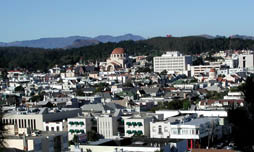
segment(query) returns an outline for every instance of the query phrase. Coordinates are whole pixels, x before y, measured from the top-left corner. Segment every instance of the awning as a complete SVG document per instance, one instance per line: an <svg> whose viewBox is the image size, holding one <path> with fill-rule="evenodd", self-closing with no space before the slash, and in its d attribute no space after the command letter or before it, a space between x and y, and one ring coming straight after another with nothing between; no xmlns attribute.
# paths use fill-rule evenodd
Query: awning
<svg viewBox="0 0 254 152"><path fill-rule="evenodd" d="M79 122L80 125L84 125L84 122L80 121L82 122Z"/></svg>
<svg viewBox="0 0 254 152"><path fill-rule="evenodd" d="M133 124L131 122L127 122L126 125L131 126Z"/></svg>
<svg viewBox="0 0 254 152"><path fill-rule="evenodd" d="M137 126L137 123L136 122L132 122L133 127L134 126Z"/></svg>
<svg viewBox="0 0 254 152"><path fill-rule="evenodd" d="M138 132L135 130L133 130L132 133L136 134Z"/></svg>
<svg viewBox="0 0 254 152"><path fill-rule="evenodd" d="M130 134L132 133L131 130L127 130L127 133Z"/></svg>
<svg viewBox="0 0 254 152"><path fill-rule="evenodd" d="M74 130L72 129L70 129L69 132L74 133Z"/></svg>
<svg viewBox="0 0 254 152"><path fill-rule="evenodd" d="M80 130L81 133L84 133L84 130Z"/></svg>
<svg viewBox="0 0 254 152"><path fill-rule="evenodd" d="M137 122L138 127L139 126L142 126L142 123L141 122Z"/></svg>
<svg viewBox="0 0 254 152"><path fill-rule="evenodd" d="M80 131L76 129L75 132L77 133L81 132Z"/></svg>

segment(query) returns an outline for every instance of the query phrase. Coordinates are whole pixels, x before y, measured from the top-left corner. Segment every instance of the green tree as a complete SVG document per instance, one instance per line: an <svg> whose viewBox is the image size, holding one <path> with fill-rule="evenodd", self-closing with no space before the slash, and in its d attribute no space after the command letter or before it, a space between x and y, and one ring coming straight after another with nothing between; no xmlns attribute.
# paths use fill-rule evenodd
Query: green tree
<svg viewBox="0 0 254 152"><path fill-rule="evenodd" d="M191 106L191 105L190 101L186 100L184 100L183 103L183 108L184 110L188 110Z"/></svg>
<svg viewBox="0 0 254 152"><path fill-rule="evenodd" d="M21 86L19 86L15 88L15 92L24 92L26 90Z"/></svg>
<svg viewBox="0 0 254 152"><path fill-rule="evenodd" d="M248 137L253 137L254 135L254 129L253 131L254 125L254 117L253 119L254 111L254 96L253 92L254 88L254 77L253 75L249 77L248 77L245 82L241 87L241 89L244 93L245 107L241 107L236 109L231 110L230 109L228 113L229 117L229 121L233 124L233 136L235 140L236 144L240 150L245 151L254 151L253 147L254 143L254 141L249 139Z"/></svg>
<svg viewBox="0 0 254 152"><path fill-rule="evenodd" d="M85 94L81 88L79 89L77 89L76 94L78 96L85 96Z"/></svg>

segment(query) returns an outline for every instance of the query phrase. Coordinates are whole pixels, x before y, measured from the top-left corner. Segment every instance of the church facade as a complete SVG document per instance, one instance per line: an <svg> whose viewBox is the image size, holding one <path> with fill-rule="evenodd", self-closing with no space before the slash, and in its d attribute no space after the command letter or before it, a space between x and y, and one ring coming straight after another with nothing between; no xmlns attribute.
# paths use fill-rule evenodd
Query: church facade
<svg viewBox="0 0 254 152"><path fill-rule="evenodd" d="M112 52L110 56L106 61L104 65L101 67L102 71L113 71L122 69L127 68L130 66L129 58L128 57L123 48L115 48Z"/></svg>

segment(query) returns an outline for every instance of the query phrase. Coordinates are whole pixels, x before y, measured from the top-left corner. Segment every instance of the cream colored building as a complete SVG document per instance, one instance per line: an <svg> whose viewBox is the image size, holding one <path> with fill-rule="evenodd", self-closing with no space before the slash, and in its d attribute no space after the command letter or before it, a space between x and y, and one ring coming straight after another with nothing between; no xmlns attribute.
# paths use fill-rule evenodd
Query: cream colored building
<svg viewBox="0 0 254 152"><path fill-rule="evenodd" d="M212 70L212 68L218 70L220 67L220 65L198 65L196 66L192 66L190 67L191 71L191 76L195 76L194 77L201 75L199 74L208 74L211 68Z"/></svg>
<svg viewBox="0 0 254 152"><path fill-rule="evenodd" d="M6 130L8 130L9 131L5 134L4 145L7 148L13 148L26 151L41 152L50 152L63 151L67 151L68 149L68 137L67 132L31 132L31 130L27 128L17 128L13 125L6 125Z"/></svg>

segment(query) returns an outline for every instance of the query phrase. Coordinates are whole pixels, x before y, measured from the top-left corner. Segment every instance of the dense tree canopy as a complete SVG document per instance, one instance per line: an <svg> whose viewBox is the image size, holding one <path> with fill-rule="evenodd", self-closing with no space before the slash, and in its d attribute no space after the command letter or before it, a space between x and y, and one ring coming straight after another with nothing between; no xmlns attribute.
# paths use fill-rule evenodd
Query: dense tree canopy
<svg viewBox="0 0 254 152"><path fill-rule="evenodd" d="M56 64L60 65L73 64L79 61L81 57L85 62L98 60L99 61L105 61L109 56L113 49L117 47L122 47L130 55L147 55L150 60L152 56L160 55L166 51L178 50L182 53L187 54L199 54L206 51L210 51L211 52L219 50L232 49L254 49L254 40L248 40L236 39L224 38L208 39L200 37L190 37L172 38L159 37L140 41L124 41L117 43L100 43L96 45L78 48L68 49L44 49L38 48L16 47L0 47L0 68L6 68L11 69L19 67L34 71L39 70L45 71Z"/></svg>
<svg viewBox="0 0 254 152"><path fill-rule="evenodd" d="M230 121L233 125L233 135L236 143L239 148L240 149L244 151L254 151L253 147L252 146L254 145L254 141L249 138L254 136L254 129L253 131L254 125L254 107L254 96L253 92L254 88L254 77L253 75L249 77L248 77L245 83L240 87L241 91L243 91L245 98L246 105L247 106L232 110L229 111L229 119Z"/></svg>

